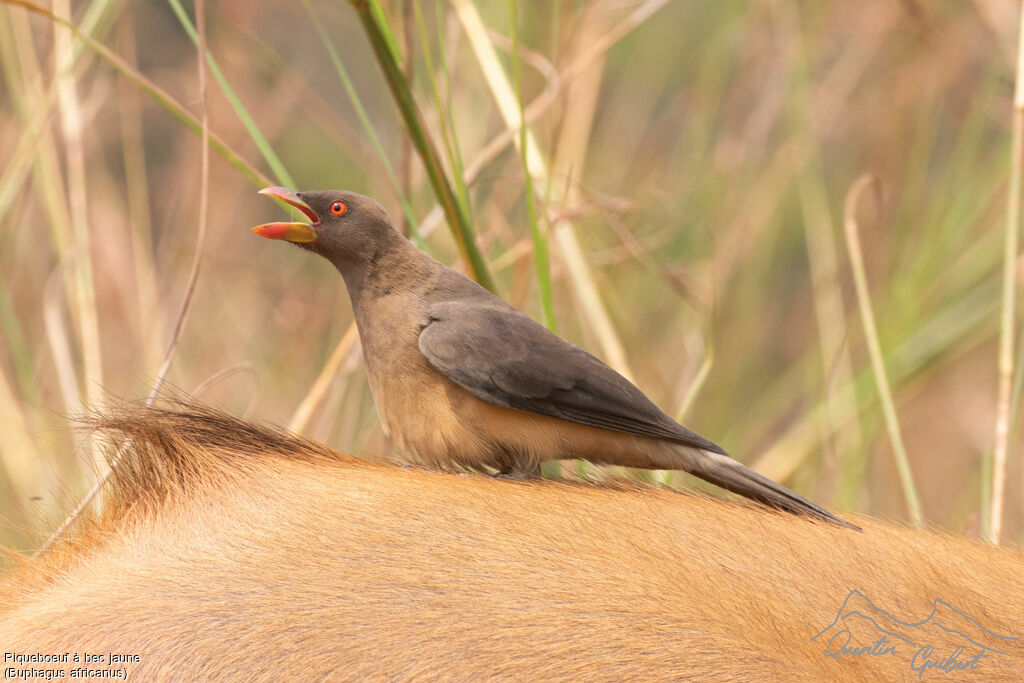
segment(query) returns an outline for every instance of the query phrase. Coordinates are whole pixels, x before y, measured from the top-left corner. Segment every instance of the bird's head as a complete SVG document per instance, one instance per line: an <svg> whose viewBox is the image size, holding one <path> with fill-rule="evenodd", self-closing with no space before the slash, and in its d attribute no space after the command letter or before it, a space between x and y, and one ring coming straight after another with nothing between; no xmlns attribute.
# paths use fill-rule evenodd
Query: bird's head
<svg viewBox="0 0 1024 683"><path fill-rule="evenodd" d="M387 243L397 234L382 206L375 200L352 192L331 190L299 192L283 187L266 187L259 192L276 198L298 209L308 218L310 222L277 222L263 224L252 228L253 232L269 239L285 240L326 257L341 269L345 263L359 263L371 258L379 249L382 243Z"/></svg>

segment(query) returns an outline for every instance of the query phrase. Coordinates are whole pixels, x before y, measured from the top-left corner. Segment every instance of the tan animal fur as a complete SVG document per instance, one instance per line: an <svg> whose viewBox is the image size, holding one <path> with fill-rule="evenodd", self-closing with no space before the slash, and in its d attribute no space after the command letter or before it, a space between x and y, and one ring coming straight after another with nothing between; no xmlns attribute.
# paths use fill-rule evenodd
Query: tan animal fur
<svg viewBox="0 0 1024 683"><path fill-rule="evenodd" d="M915 680L908 656L825 656L812 637L830 624L850 590L857 589L902 622L924 621L940 598L995 634L1024 638L1024 558L1017 552L938 533L913 531L858 516L863 533L746 504L651 488L586 486L543 481L520 482L369 464L310 442L196 406L181 405L168 409L134 409L98 420L100 428L133 444L115 478L112 503L103 516L63 544L0 578L0 652L74 652L138 654L141 662L122 665L133 680L309 680L514 678L521 680ZM1003 640L1003 654L988 654L973 671L925 672L921 680L1024 680L1022 641Z"/></svg>

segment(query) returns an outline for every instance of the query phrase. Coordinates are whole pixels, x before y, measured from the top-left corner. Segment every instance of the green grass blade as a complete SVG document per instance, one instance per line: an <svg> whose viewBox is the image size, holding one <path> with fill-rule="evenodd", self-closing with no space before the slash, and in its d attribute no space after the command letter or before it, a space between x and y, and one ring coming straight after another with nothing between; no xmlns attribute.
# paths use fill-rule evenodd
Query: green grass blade
<svg viewBox="0 0 1024 683"><path fill-rule="evenodd" d="M283 184L289 187L295 188L295 182L284 166L282 162L254 121L241 101L228 83L212 55L207 51L206 59L211 72L255 144L271 169L275 177ZM180 22L194 43L198 42L198 35L190 19L178 0L168 0L171 7Z"/></svg>
<svg viewBox="0 0 1024 683"><path fill-rule="evenodd" d="M329 36L322 20L308 0L302 0L307 13L325 48L362 125L383 166L388 179L394 190L410 228L414 242L423 250L428 251L427 246L419 231L416 218L381 142L343 63Z"/></svg>
<svg viewBox="0 0 1024 683"><path fill-rule="evenodd" d="M527 125L519 125L520 142L519 149L524 178L524 191L531 236L533 243L536 274L546 326L553 331L557 331L552 292L547 239L540 229L534 195L533 179L529 169L527 157ZM508 6L512 47L511 58L513 69L513 81L519 109L520 122L525 121L525 115L521 87L521 62L519 57L516 0L508 0Z"/></svg>
<svg viewBox="0 0 1024 683"><path fill-rule="evenodd" d="M29 11L40 15L73 31L78 39L131 82L139 87L161 106L178 119L193 133L201 134L201 124L191 113L172 96L140 73L107 47L82 33L72 24L41 6L25 0L0 0L5 3L22 7ZM272 180L250 164L221 138L210 132L210 147L254 184L260 186L273 185ZM8 208L16 188L8 179L15 171L10 164L4 171L3 179L0 179L0 219ZM52 103L56 96L56 88L51 88L47 95L47 101ZM46 119L40 118L39 129Z"/></svg>
<svg viewBox="0 0 1024 683"><path fill-rule="evenodd" d="M457 199L463 212L469 215L469 201L468 188L464 176L464 167L462 162L456 129L450 101L451 90L444 47L444 35L438 35L438 45L440 53L440 69L443 73L449 98L447 102L442 98L436 75L437 70L429 47L431 43L419 0L413 0L413 10L420 39L424 46L425 72L427 76L438 117L443 145L448 158ZM437 23L439 34L443 33L444 17L441 3L435 3L437 14Z"/></svg>
<svg viewBox="0 0 1024 683"><path fill-rule="evenodd" d="M493 292L497 289L488 267L474 240L474 232L467 212L461 206L443 169L437 153L429 138L396 55L393 38L379 8L371 9L378 3L368 0L350 0L359 17L412 140L424 164L430 183L452 229L456 244L478 282Z"/></svg>
<svg viewBox="0 0 1024 683"><path fill-rule="evenodd" d="M872 310L856 220L854 214L857 200L862 191L875 182L874 177L865 175L858 179L847 194L844 210L844 225L855 288L880 400L910 518L916 527L923 528L924 521L896 411Z"/></svg>
<svg viewBox="0 0 1024 683"><path fill-rule="evenodd" d="M456 192L464 210L468 214L470 205L468 186L464 178L465 171L461 153L461 148L453 111L452 97L453 89L448 66L448 59L445 46L446 42L444 33L445 19L443 3L435 3L440 68L445 84L445 90L447 97L442 101L438 94L439 90L435 86L435 96L439 110L440 120L444 123L442 130L445 134ZM433 83L434 73L432 68L427 71ZM429 49L425 52L429 56ZM416 7L420 5L417 0Z"/></svg>
<svg viewBox="0 0 1024 683"><path fill-rule="evenodd" d="M992 543L999 544L1002 531L1006 483L1006 473L1009 449L1012 382L1014 371L1015 320L1017 311L1016 296L1018 287L1017 274L1021 204L1021 177L1024 170L1024 43L1018 42L1018 56L1013 104L1010 174L1010 183L1007 193L1007 214L1005 231L999 345L997 366L998 374L998 395L995 420L991 483L985 487L985 492L991 492L990 511L986 519L985 536ZM1019 16L1018 41L1024 39L1024 8Z"/></svg>

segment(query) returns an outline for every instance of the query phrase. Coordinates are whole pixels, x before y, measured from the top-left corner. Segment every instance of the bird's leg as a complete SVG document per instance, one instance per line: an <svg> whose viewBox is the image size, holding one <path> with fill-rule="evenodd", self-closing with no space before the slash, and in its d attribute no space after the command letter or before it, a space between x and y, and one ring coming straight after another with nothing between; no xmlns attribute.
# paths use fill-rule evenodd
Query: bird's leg
<svg viewBox="0 0 1024 683"><path fill-rule="evenodd" d="M524 480L537 479L541 477L541 471L539 463L524 459L518 459L513 457L506 460L502 463L502 467L494 477L515 480Z"/></svg>

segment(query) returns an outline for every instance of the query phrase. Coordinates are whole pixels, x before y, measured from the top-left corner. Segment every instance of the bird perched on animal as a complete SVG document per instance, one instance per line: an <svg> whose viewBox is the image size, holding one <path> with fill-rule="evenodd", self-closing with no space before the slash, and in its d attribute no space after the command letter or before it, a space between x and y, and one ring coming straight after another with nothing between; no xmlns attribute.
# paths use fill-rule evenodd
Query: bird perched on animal
<svg viewBox="0 0 1024 683"><path fill-rule="evenodd" d="M821 507L732 459L722 447L675 422L623 376L589 353L564 340L467 277L443 265L412 244L395 229L381 205L371 198L347 191L300 191L270 186L259 192L286 202L306 215L310 222L278 222L259 225L252 230L263 237L290 241L331 261L345 281L360 336L368 378L384 431L401 450L427 465L442 468L458 466L517 476L536 474L542 461L581 458L597 464L684 471L728 490L776 508L852 527Z"/></svg>

